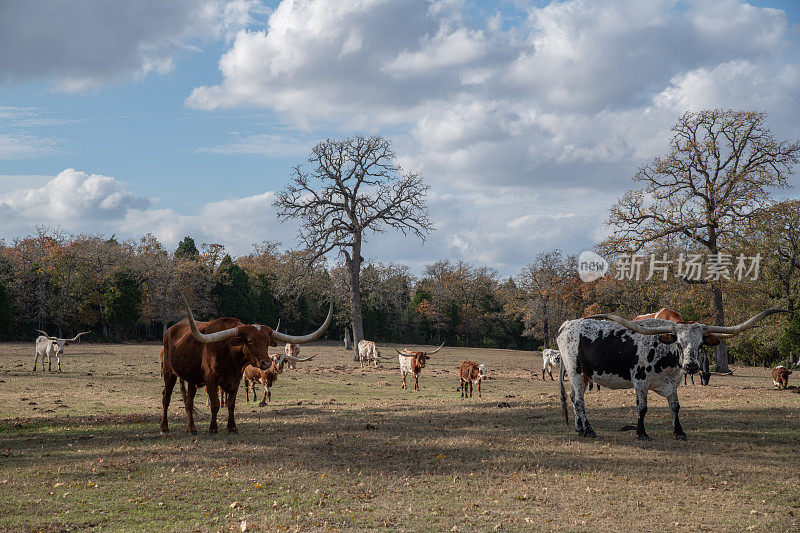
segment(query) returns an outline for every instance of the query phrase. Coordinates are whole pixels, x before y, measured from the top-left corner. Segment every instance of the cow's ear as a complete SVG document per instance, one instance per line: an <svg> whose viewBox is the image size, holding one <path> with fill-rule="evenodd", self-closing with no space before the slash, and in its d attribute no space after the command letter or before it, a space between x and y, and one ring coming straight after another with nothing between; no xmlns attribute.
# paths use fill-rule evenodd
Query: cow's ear
<svg viewBox="0 0 800 533"><path fill-rule="evenodd" d="M69 342L65 342L64 345L64 347L71 345L70 344Z"/></svg>
<svg viewBox="0 0 800 533"><path fill-rule="evenodd" d="M794 372L792 371L787 371L787 375L786 373L787 376L792 374Z"/></svg>
<svg viewBox="0 0 800 533"><path fill-rule="evenodd" d="M236 336L231 339L231 345L234 346L240 346L244 344L245 344L245 338L241 336Z"/></svg>
<svg viewBox="0 0 800 533"><path fill-rule="evenodd" d="M720 342L720 338L714 335L710 334L705 334L704 337L703 341L705 345L711 346L715 346L719 344Z"/></svg>
<svg viewBox="0 0 800 533"><path fill-rule="evenodd" d="M658 338L660 342L666 344L670 344L676 342L677 338L675 334L669 333L659 334Z"/></svg>

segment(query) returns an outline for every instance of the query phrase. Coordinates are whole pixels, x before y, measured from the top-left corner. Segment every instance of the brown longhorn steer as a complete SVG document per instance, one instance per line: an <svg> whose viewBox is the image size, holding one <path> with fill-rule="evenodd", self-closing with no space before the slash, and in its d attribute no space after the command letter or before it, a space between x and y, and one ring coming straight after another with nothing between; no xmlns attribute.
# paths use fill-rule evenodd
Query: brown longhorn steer
<svg viewBox="0 0 800 533"><path fill-rule="evenodd" d="M476 383L479 396L481 398L481 382L486 376L486 368L484 364L479 364L472 361L463 361L460 366L461 394L461 399L467 398L467 386L469 386L469 397L472 397L473 389L473 384Z"/></svg>
<svg viewBox="0 0 800 533"><path fill-rule="evenodd" d="M237 432L234 415L235 401L244 367L250 364L266 370L270 365L269 346L277 346L277 342L300 344L311 342L321 336L330 324L333 308L331 302L326 320L318 330L306 336L291 336L274 332L271 327L255 324L244 324L234 318L222 318L197 324L184 297L188 319L171 326L164 335L164 354L162 368L164 381L161 428L162 434L168 432L167 413L174 385L179 378L189 385L183 397L188 420L188 429L193 435L197 432L193 417L193 402L198 387L205 386L210 399L211 417L209 433L217 434L217 415L220 405L217 388L221 387L228 395L228 412L227 431L233 433Z"/></svg>
<svg viewBox="0 0 800 533"><path fill-rule="evenodd" d="M415 379L414 390L419 391L418 379L421 369L425 367L426 362L430 357L430 355L436 353L442 348L443 344L435 350L431 352L417 351L412 351L406 348L401 352L395 348L399 356L399 361L403 384L402 388L407 390L406 378L407 374L411 373Z"/></svg>

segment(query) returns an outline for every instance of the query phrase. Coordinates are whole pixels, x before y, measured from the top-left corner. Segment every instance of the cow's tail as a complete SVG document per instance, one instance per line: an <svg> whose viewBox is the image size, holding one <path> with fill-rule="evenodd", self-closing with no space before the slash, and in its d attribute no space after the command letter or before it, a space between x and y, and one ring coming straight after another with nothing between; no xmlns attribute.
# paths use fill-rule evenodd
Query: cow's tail
<svg viewBox="0 0 800 533"><path fill-rule="evenodd" d="M559 375L560 397L561 406L562 410L567 426L569 425L568 411L566 401L566 393L564 385L564 378L563 361L564 357L562 353L559 365Z"/></svg>

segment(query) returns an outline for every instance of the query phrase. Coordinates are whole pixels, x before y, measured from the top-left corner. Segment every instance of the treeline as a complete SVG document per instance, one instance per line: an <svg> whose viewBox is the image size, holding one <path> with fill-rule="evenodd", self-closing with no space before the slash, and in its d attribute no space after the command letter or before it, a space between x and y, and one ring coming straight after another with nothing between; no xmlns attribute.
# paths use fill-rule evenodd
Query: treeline
<svg viewBox="0 0 800 533"><path fill-rule="evenodd" d="M344 265L309 264L303 252L281 250L273 242L256 246L251 254L233 259L220 244L197 244L187 236L175 250L167 250L152 234L135 241L95 235L67 235L40 227L37 234L0 245L0 340L33 340L38 328L52 335L71 336L79 331L92 330L89 339L107 341L159 340L167 327L185 316L179 293L185 293L199 319L233 316L250 323L263 323L295 335L313 330L324 320L328 298L333 298L336 317L325 338L340 341L349 325L349 289ZM612 312L628 318L667 306L679 311L685 319L712 322L713 304L709 284L681 279L672 270L665 281L661 275L647 276L647 266L638 279L616 279L614 271L588 284L578 277L577 259L556 250L540 253L514 278L501 278L493 268L443 260L428 265L418 278L406 266L367 262L362 269L364 336L375 341L532 350L554 345L561 322L594 313ZM736 279L731 265L730 278L719 280L725 296L726 323L738 323L766 307L796 308L800 300L800 201L784 201L776 204L756 218L738 248L749 257L761 255L757 279ZM780 316L728 342L731 354L738 362L767 365L793 358L800 352L800 321L796 313L791 321ZM663 244L646 252L659 257L693 253L697 251Z"/></svg>

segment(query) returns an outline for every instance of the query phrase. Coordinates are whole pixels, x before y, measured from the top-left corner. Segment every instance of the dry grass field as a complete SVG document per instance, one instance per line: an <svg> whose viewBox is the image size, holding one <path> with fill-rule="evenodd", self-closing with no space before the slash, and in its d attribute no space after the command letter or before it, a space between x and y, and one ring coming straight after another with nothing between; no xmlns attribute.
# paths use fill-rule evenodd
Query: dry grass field
<svg viewBox="0 0 800 533"><path fill-rule="evenodd" d="M280 376L268 407L246 404L242 387L237 400L238 435L226 435L222 412L219 435L207 435L208 413L204 392L198 393L199 436L187 435L182 402L177 386L170 410L171 436L159 436L161 382L156 345L72 345L63 360L64 373L31 373L33 344L0 344L0 529L21 531L94 529L129 530L359 530L368 529L451 531L490 530L647 531L788 531L800 528L800 395L796 389L773 391L768 369L737 367L732 377L712 377L711 387L681 386L682 420L689 442L674 441L665 399L652 395L646 420L651 442L639 442L632 431L618 431L635 420L633 391L588 392L587 411L599 439L582 440L561 419L556 382L540 380L541 358L527 352L445 348L433 357L421 377L422 392L401 389L396 358L381 369L359 369L339 345L304 346L302 354L319 353L318 358ZM483 398L459 400L457 366L463 358L487 363L490 379L484 382ZM385 345L382 354L395 353Z"/></svg>

